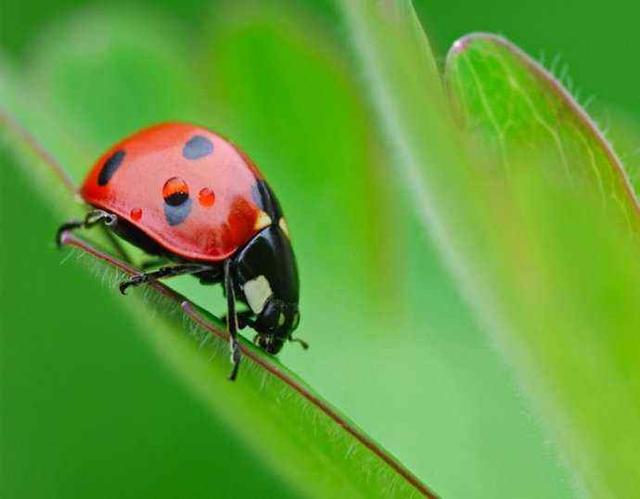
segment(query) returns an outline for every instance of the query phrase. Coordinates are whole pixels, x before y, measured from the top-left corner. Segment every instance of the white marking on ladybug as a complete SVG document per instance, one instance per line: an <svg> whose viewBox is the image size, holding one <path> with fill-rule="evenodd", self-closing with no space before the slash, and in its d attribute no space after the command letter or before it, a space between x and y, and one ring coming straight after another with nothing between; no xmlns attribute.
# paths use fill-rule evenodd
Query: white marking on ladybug
<svg viewBox="0 0 640 499"><path fill-rule="evenodd" d="M259 314L263 309L267 301L273 294L271 287L267 279L262 275L246 282L243 288L244 294L251 309L255 314Z"/></svg>
<svg viewBox="0 0 640 499"><path fill-rule="evenodd" d="M256 230L260 230L272 224L272 220L266 212L262 211L261 210L258 216L254 225L254 229Z"/></svg>
<svg viewBox="0 0 640 499"><path fill-rule="evenodd" d="M286 235L288 238L289 236L289 231L287 223L283 216L281 217L279 221L279 225L281 229Z"/></svg>

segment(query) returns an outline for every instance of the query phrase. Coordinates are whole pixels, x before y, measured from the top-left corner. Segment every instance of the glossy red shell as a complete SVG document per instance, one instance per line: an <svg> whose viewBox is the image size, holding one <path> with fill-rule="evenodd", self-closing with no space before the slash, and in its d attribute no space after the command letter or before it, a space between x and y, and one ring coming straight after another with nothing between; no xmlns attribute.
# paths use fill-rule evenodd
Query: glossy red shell
<svg viewBox="0 0 640 499"><path fill-rule="evenodd" d="M186 259L217 262L226 259L269 223L259 207L257 184L262 175L244 153L220 136L202 127L179 123L168 123L155 126L138 132L115 145L100 158L89 173L81 189L81 194L87 203L116 214L141 230L169 251ZM180 210L170 204L179 204ZM178 178L165 187L168 181ZM181 216L169 216L176 212Z"/></svg>

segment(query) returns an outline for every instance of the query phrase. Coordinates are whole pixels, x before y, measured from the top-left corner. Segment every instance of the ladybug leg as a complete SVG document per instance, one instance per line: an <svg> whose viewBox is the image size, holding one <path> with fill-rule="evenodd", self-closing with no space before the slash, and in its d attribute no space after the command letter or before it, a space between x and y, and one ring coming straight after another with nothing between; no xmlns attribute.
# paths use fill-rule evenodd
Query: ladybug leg
<svg viewBox="0 0 640 499"><path fill-rule="evenodd" d="M238 324L238 319L236 311L236 307L234 289L231 268L232 265L231 260L226 260L224 266L224 279L227 302L227 325L229 334L231 357L231 361L233 365L232 370L229 376L229 380L234 381L237 375L241 358L241 354L237 336Z"/></svg>
<svg viewBox="0 0 640 499"><path fill-rule="evenodd" d="M113 226L117 223L118 217L115 215L102 210L97 209L88 212L84 220L73 220L63 224L59 227L56 233L56 245L60 248L61 242L62 234L67 231L83 227L85 228L89 228L99 223L103 223L109 227Z"/></svg>
<svg viewBox="0 0 640 499"><path fill-rule="evenodd" d="M204 264L192 263L186 263L177 265L164 267L152 272L143 273L135 275L126 280L122 281L119 286L120 292L125 295L128 287L137 286L147 283L151 281L155 281L160 279L173 277L186 274L190 274L210 270L210 266Z"/></svg>
<svg viewBox="0 0 640 499"><path fill-rule="evenodd" d="M131 258L121 243L119 238L110 230L109 231L109 226L106 226L104 232L114 248L118 255L126 262L132 264L133 262Z"/></svg>
<svg viewBox="0 0 640 499"><path fill-rule="evenodd" d="M167 261L163 259L155 259L153 260L147 260L143 262L140 264L140 268L144 271L155 267L159 267L164 263Z"/></svg>
<svg viewBox="0 0 640 499"><path fill-rule="evenodd" d="M250 310L245 310L235 314L237 315L238 325L239 329L243 329L247 327L252 325L253 323L252 319L255 314Z"/></svg>
<svg viewBox="0 0 640 499"><path fill-rule="evenodd" d="M73 220L60 226L56 234L56 243L59 248L61 245L61 239L62 235L65 231L72 230L83 227L88 228L99 223L104 223L105 230L110 228L117 224L118 216L102 210L93 210L86 215L85 220ZM111 230L106 230L104 232L119 256L126 262L131 263L131 259L118 239Z"/></svg>
<svg viewBox="0 0 640 499"><path fill-rule="evenodd" d="M238 329L242 330L248 326L253 327L253 317L255 314L250 310L243 310L245 311L236 312L237 321ZM227 315L225 314L219 319L223 322L227 322Z"/></svg>

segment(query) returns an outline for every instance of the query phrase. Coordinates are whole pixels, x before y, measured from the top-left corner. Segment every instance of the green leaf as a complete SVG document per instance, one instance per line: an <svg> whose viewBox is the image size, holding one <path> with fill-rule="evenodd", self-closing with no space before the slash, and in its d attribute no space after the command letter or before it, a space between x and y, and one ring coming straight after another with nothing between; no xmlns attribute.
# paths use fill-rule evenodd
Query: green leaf
<svg viewBox="0 0 640 499"><path fill-rule="evenodd" d="M150 285L159 293L142 305L156 310L158 317L151 320L147 314L141 320L141 328L163 356L190 384L194 392L201 396L254 450L257 458L269 463L289 484L297 494L323 498L336 491L355 497L395 497L432 496L431 492L413 475L358 428L273 358L242 338L241 345L243 356L242 379L230 384L226 376L230 365L220 361L227 355L228 336L222 325L183 297L160 283ZM137 270L68 233L63 236L63 244L81 249L131 276ZM172 308L178 306L192 321L171 320ZM141 303L129 302L133 314L140 309ZM260 431L260 439L254 438L257 427ZM191 334L185 335L185 326Z"/></svg>
<svg viewBox="0 0 640 499"><path fill-rule="evenodd" d="M543 74L523 54L495 38L471 37L455 45L448 64L451 69L467 52L486 61L478 75L467 71L447 75L461 108L473 111L466 124L482 133L474 135L468 157L460 137L452 125L431 52L408 2L343 2L343 6L382 126L395 147L398 168L425 223L469 304L507 360L551 436L562 461L569 465L576 490L594 497L627 497L635 495L640 437L638 392L637 335L639 324L640 275L637 263L637 243L614 222L619 219L636 228L636 204L617 159L589 121L554 80ZM470 94L476 97L468 105L462 98ZM486 92L476 92L479 84Z"/></svg>
<svg viewBox="0 0 640 499"><path fill-rule="evenodd" d="M528 168L540 168L549 175L563 180L584 190L589 189L637 230L639 221L637 201L621 163L603 136L586 113L554 77L515 46L500 37L484 34L471 34L457 41L448 55L446 69L448 87L467 131L479 135L479 140L489 145L500 158L499 167L508 175L515 164Z"/></svg>
<svg viewBox="0 0 640 499"><path fill-rule="evenodd" d="M411 223L412 241L407 257L407 278L411 284L409 299L415 307L410 328L416 333L409 340L413 346L410 386L423 386L415 392L428 399L427 405L443 409L425 412L424 406L415 409L415 414L429 423L420 425L439 444L441 465L431 464L431 482L443 495L468 496L486 494L500 496L521 495L524 487L532 497L569 495L565 480L544 446L537 421L528 416L520 398L513 394L513 378L482 339L476 322L470 318L468 303L474 304L474 311L493 320L494 310L492 288L477 288L486 271L470 267L467 259L482 264L485 228L481 207L473 190L476 182L462 154L458 134L449 118L447 105L433 56L409 2L346 2L342 5L363 69L362 93L371 97L394 156L384 166L384 176L402 181L405 189L397 199L412 201L419 223ZM487 435L472 451L465 436L471 427L474 434ZM461 459L471 475L469 480L459 480L454 470ZM426 228L431 240L414 234ZM443 277L442 260L451 275ZM451 289L452 283L458 286L458 295ZM433 388L447 380L441 390ZM446 374L437 368L438 364L447 370ZM434 249L440 253L435 261ZM465 454L468 448L474 456ZM510 411L518 412L522 419Z"/></svg>
<svg viewBox="0 0 640 499"><path fill-rule="evenodd" d="M524 214L522 232L529 234L525 241L537 265L537 289L532 289L533 282L512 280L512 286L520 291L524 308L518 321L539 320L538 328L522 328L521 335L529 360L547 366L543 371L522 363L531 392L535 394L557 441L587 491L594 497L633 495L637 464L638 418L637 378L627 370L635 369L627 355L638 350L631 339L637 328L638 270L626 241L608 228L622 215L627 225L638 230L637 201L618 158L586 114L554 78L508 41L491 35L471 35L456 42L447 60L447 78L468 130L481 135L481 140L495 149L500 160L497 164L508 172L520 167L523 171L516 182L516 200ZM575 199L553 192L538 193L542 181L527 174L527 170L539 171L556 183L573 185L580 194L594 197ZM514 275L523 274L512 250L502 262ZM523 180L530 181L533 187L524 187Z"/></svg>

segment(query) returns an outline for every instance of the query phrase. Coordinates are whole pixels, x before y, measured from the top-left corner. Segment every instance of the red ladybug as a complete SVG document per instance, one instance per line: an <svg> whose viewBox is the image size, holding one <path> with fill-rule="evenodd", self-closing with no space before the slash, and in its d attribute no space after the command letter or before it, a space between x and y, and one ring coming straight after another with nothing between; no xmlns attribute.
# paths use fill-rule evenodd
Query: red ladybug
<svg viewBox="0 0 640 499"><path fill-rule="evenodd" d="M98 160L87 176L80 191L84 200L95 208L83 219L62 224L57 233L58 243L64 231L103 223L117 234L150 254L162 256L176 263L152 272L138 274L120 284L121 291L153 280L191 273L205 284L223 283L227 301L227 318L233 367L230 378L235 379L241 361L236 329L249 325L258 333L254 341L271 355L279 352L299 323L299 277L286 223L277 199L255 165L241 150L220 136L202 127L179 123L166 123L142 130L115 145ZM236 312L236 300L244 303L248 310Z"/></svg>

